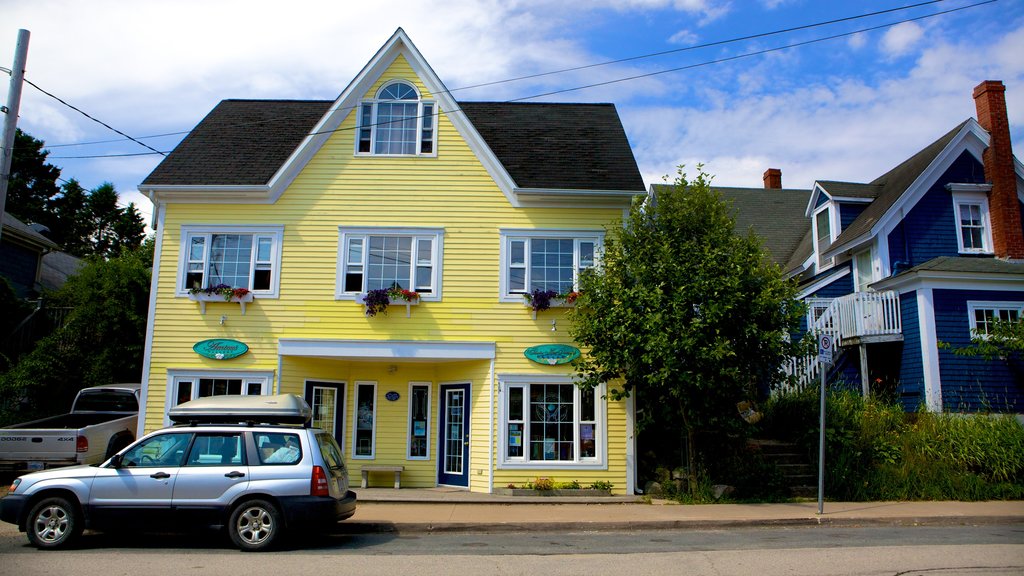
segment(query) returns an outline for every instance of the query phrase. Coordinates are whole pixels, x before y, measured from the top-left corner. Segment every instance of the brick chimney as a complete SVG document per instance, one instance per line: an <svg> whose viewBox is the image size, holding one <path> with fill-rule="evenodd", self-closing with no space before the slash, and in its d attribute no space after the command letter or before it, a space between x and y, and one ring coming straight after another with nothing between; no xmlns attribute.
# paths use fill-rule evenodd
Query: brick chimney
<svg viewBox="0 0 1024 576"><path fill-rule="evenodd" d="M769 168L764 172L763 179L765 189L782 189L782 174L780 169L774 168Z"/></svg>
<svg viewBox="0 0 1024 576"><path fill-rule="evenodd" d="M1024 259L1024 229L1022 225L1016 182L1008 119L1005 101L1005 87L1002 81L983 81L974 89L973 94L976 104L978 122L990 135L989 147L983 153L985 178L992 186L989 196L989 209L995 255L1000 258Z"/></svg>

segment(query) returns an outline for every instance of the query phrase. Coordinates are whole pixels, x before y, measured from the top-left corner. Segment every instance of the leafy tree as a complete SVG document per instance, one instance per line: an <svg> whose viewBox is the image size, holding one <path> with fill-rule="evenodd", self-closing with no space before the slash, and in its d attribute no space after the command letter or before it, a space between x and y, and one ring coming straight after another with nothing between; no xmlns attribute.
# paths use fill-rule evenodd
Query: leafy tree
<svg viewBox="0 0 1024 576"><path fill-rule="evenodd" d="M93 258L59 290L49 295L52 305L71 307L66 324L44 339L11 370L0 376L0 422L25 419L52 411L55 406L68 406L77 391L84 387L114 382L135 382L140 380L147 322L153 243L150 239L137 250L124 252L110 259Z"/></svg>
<svg viewBox="0 0 1024 576"><path fill-rule="evenodd" d="M685 434L686 460L691 477L690 488L695 491L698 460L697 433L736 431L742 422L737 413L736 402L756 396L759 388L781 379L781 363L797 351L799 345L786 337L797 330L802 307L796 300L796 284L783 279L780 269L765 256L755 235L737 236L729 207L710 186L711 177L701 170L692 181L680 169L673 186L662 187L654 199L634 207L624 225L609 228L600 267L582 275L576 307L570 312L572 337L588 350L576 364L578 382L586 388L608 381L621 381L622 391L611 391L612 397L635 395L641 425L669 425Z"/></svg>
<svg viewBox="0 0 1024 576"><path fill-rule="evenodd" d="M47 211L47 201L59 192L57 181L61 173L60 169L46 161L49 152L43 149L44 143L16 128L11 168L5 211L24 221L31 222L41 222Z"/></svg>
<svg viewBox="0 0 1024 576"><path fill-rule="evenodd" d="M1017 359L1024 358L1024 321L1018 320L997 320L992 323L989 334L984 337L979 335L972 338L972 346L954 349L954 353L964 356L980 356L989 360L998 359Z"/></svg>
<svg viewBox="0 0 1024 576"><path fill-rule="evenodd" d="M43 224L50 229L50 236L63 250L80 257L95 255L110 257L117 255L121 250L138 248L145 237L145 225L134 203L122 209L117 205L118 193L112 184L105 182L88 193L75 178L60 186L56 185L62 171L46 161L49 152L43 149L44 143L23 132L17 130L6 211L26 222Z"/></svg>

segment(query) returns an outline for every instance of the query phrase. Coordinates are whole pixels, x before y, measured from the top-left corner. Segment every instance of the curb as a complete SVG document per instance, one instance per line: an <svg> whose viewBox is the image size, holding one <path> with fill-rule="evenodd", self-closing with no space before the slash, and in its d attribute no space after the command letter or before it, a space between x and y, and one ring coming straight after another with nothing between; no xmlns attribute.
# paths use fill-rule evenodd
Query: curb
<svg viewBox="0 0 1024 576"><path fill-rule="evenodd" d="M631 522L555 522L499 523L363 522L341 522L334 533L342 534L356 534L475 533L546 532L628 532L644 530L697 530L829 526L833 527L930 526L954 526L1024 524L1024 518L1017 516L934 516L930 517L860 518L796 518L724 520L671 520Z"/></svg>

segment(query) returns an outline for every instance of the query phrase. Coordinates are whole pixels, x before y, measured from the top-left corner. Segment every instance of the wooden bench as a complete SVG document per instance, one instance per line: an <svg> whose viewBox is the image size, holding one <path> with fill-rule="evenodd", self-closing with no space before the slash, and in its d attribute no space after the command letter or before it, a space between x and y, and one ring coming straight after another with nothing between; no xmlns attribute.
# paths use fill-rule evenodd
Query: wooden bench
<svg viewBox="0 0 1024 576"><path fill-rule="evenodd" d="M400 489L400 478L405 466L373 465L364 465L361 469L361 488L367 488L368 480L368 474L371 472L394 472L394 489Z"/></svg>

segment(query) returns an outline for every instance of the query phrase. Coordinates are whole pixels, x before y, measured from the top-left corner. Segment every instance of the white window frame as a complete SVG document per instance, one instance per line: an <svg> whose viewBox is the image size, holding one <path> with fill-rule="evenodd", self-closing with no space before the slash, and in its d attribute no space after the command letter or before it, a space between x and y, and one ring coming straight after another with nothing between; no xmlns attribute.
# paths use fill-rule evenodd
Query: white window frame
<svg viewBox="0 0 1024 576"><path fill-rule="evenodd" d="M833 256L825 260L821 258L822 251L830 248L838 236L837 229L839 224L838 219L838 210L833 209L831 201L824 204L813 212L812 217L814 256L816 270L820 272L834 267L837 259ZM819 214L824 211L828 211L829 233L829 246L823 248L819 246L818 221Z"/></svg>
<svg viewBox="0 0 1024 576"><path fill-rule="evenodd" d="M380 407L377 392L377 381L357 381L354 383L353 394L352 443L351 458L362 460L371 460L375 459L376 451L376 433L380 412ZM373 419L371 435L371 449L369 455L359 455L357 449L358 436L359 404L359 390L361 386L371 387L372 391L374 406Z"/></svg>
<svg viewBox="0 0 1024 576"><path fill-rule="evenodd" d="M524 294L529 294L530 278L530 251L528 245L524 247L526 278L525 282L526 290L522 292L511 292L509 270L512 265L510 261L512 250L512 242L524 241L528 242L534 239L570 239L574 241L573 252L573 290L579 290L580 252L580 244L589 242L594 244L594 267L598 266L605 236L604 231L586 230L551 230L529 229L501 229L500 234L500 248L499 255L500 259L499 292L501 302L513 302L522 303Z"/></svg>
<svg viewBox="0 0 1024 576"><path fill-rule="evenodd" d="M317 386L318 383L327 384L334 384L342 396L340 402L335 398L336 403L335 410L335 419L341 418L343 425L335 428L341 431L342 438L335 438L343 455L344 455L345 440L344 436L348 431L345 425L346 407L348 398L347 382L342 380L333 380L314 378L308 378L304 380L303 394L312 383L314 391L317 388L336 388L327 386ZM335 430L323 430L326 432L333 435ZM312 417L309 423L312 424ZM310 402L311 409L313 403Z"/></svg>
<svg viewBox="0 0 1024 576"><path fill-rule="evenodd" d="M822 309L824 313L834 300L833 298L807 298L804 301L807 306L807 327L809 331L816 321L815 314L815 309Z"/></svg>
<svg viewBox="0 0 1024 576"><path fill-rule="evenodd" d="M959 254L993 254L993 242L987 194L978 193L954 192L952 196L953 200L953 208L954 226ZM961 206L978 206L982 222L982 248L969 248L964 246L960 210Z"/></svg>
<svg viewBox="0 0 1024 576"><path fill-rule="evenodd" d="M180 384L184 382L192 382L190 399L196 399L199 387L197 382L201 379L237 379L242 380L241 395L249 395L249 386L257 383L260 387L260 395L266 395L271 394L274 381L274 376L272 372L262 371L231 371L171 369L168 373L165 401L165 406L168 410L177 404L178 390ZM164 426L172 425L165 409Z"/></svg>
<svg viewBox="0 0 1024 576"><path fill-rule="evenodd" d="M997 320L1000 312L1007 311L1016 311L1018 316L1018 321L1024 321L1024 302L988 301L967 301L968 315L968 322L971 338L976 337L986 339L989 337L989 333L979 333L977 330L976 311L981 310L991 310Z"/></svg>
<svg viewBox="0 0 1024 576"><path fill-rule="evenodd" d="M190 261L190 246L192 237L202 236L206 238L202 263L204 268L204 288L208 288L209 280L207 270L213 235L253 235L252 250L249 265L249 286L243 287L250 290L254 297L277 298L279 294L281 271L281 257L284 226L204 225L182 225L181 230L180 253L176 284L176 296L188 296L191 286L185 285ZM254 273L257 264L256 257L260 238L270 238L272 242L270 260L259 263L269 263L271 270L271 282L268 290L253 290Z"/></svg>
<svg viewBox="0 0 1024 576"><path fill-rule="evenodd" d="M876 281L874 251L870 248L867 250L861 251L854 254L852 259L854 287L855 292L862 292L869 291L868 286ZM861 269L860 257L865 254L868 256L869 268L868 281L864 284L860 286Z"/></svg>
<svg viewBox="0 0 1024 576"><path fill-rule="evenodd" d="M391 157L410 157L414 156L437 157L437 138L439 113L437 102L432 100L424 100L422 94L413 82L402 79L393 79L384 83L372 98L362 100L355 111L357 127L355 131L354 151L356 156ZM413 100L395 100L380 98L383 91L389 87L400 82L410 87L416 93L417 113L415 154L379 154L374 152L377 144L378 130L378 110L380 102L396 102L413 103ZM360 151L360 143L366 133L369 129L369 151ZM421 149L424 141L429 141L431 145L431 152L425 152ZM364 106L369 108L369 126L365 124L367 115L364 111ZM430 132L429 137L424 139L425 132Z"/></svg>
<svg viewBox="0 0 1024 576"><path fill-rule="evenodd" d="M340 300L360 300L367 290L367 276L366 271L369 247L369 237L376 236L412 237L412 251L410 277L411 289L420 293L420 302L440 301L442 297L443 248L444 230L439 228L359 228L339 227L339 233L335 299ZM420 292L416 288L417 247L419 239L432 241L431 252L431 275L432 293ZM354 265L362 267L363 280L359 291L345 291L345 281L349 268ZM348 262L349 241L362 239L362 263Z"/></svg>
<svg viewBox="0 0 1024 576"><path fill-rule="evenodd" d="M581 391L570 376L540 375L499 375L499 436L497 469L561 469L584 470L607 470L607 404L606 385L602 384L590 392L594 394L595 426L595 458L581 458L579 447L579 432L581 420ZM574 413L573 417L574 435L574 461L529 461L529 386L535 384L573 385L574 391ZM522 433L523 457L509 457L507 449L508 435L508 401L509 389L523 387L524 416Z"/></svg>
<svg viewBox="0 0 1024 576"><path fill-rule="evenodd" d="M429 460L431 456L431 428L432 424L431 411L433 408L432 383L427 381L410 381L408 387L408 409L406 425L407 447L406 456L408 460ZM413 402L413 391L414 387L425 387L427 391L426 422L426 454L422 456L413 456L411 453L413 412L412 414Z"/></svg>

